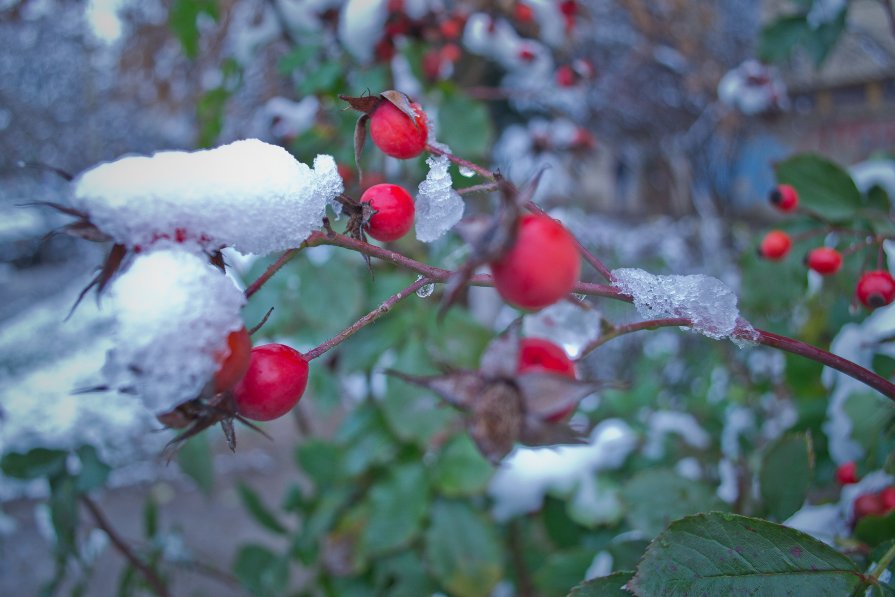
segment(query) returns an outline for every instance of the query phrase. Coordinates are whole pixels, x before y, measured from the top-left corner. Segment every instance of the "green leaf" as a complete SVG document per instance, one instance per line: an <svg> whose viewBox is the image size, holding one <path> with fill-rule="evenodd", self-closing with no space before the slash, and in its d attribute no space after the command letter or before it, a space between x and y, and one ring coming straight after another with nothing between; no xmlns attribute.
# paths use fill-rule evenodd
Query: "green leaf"
<svg viewBox="0 0 895 597"><path fill-rule="evenodd" d="M578 548L550 553L540 564L537 568L534 575L534 581L541 594L548 595L555 595L567 591L569 587L576 585L583 579L594 558L592 549L579 547Z"/></svg>
<svg viewBox="0 0 895 597"><path fill-rule="evenodd" d="M570 518L567 507L567 501L548 495L544 499L541 515L546 532L552 543L561 548L570 548L580 544L585 533L584 529Z"/></svg>
<svg viewBox="0 0 895 597"><path fill-rule="evenodd" d="M316 54L320 51L321 46L309 38L304 38L301 45L293 48L286 54L281 57L277 64L277 69L281 75L289 75L296 70L300 70L316 58Z"/></svg>
<svg viewBox="0 0 895 597"><path fill-rule="evenodd" d="M762 498L771 514L780 521L784 520L797 511L804 503L810 487L813 475L814 459L813 446L810 433L785 435L772 445L764 456L759 479Z"/></svg>
<svg viewBox="0 0 895 597"><path fill-rule="evenodd" d="M465 433L455 436L442 452L432 472L436 488L444 495L448 497L455 497L479 495L484 492L494 471L493 467L481 454L469 436Z"/></svg>
<svg viewBox="0 0 895 597"><path fill-rule="evenodd" d="M373 569L374 582L378 595L388 595L388 597L417 597L436 593L436 589L428 575L423 561L416 551L406 551L389 557L379 559Z"/></svg>
<svg viewBox="0 0 895 597"><path fill-rule="evenodd" d="M370 403L366 403L355 410L345 421L337 434L336 440L344 446L343 461L343 466L346 473L352 476L361 474L374 465L390 462L397 453L398 445L389 432L378 409Z"/></svg>
<svg viewBox="0 0 895 597"><path fill-rule="evenodd" d="M4 454L0 462L0 469L7 476L20 479L33 479L43 477L51 477L65 472L67 453L63 451L44 448L35 448L25 453L11 452Z"/></svg>
<svg viewBox="0 0 895 597"><path fill-rule="evenodd" d="M854 393L848 396L843 406L843 410L852 423L851 438L860 444L865 450L865 463L868 469L877 468L884 465L886 459L892 451L895 440L892 435L891 428L895 414L895 409L890 401L876 393L868 391Z"/></svg>
<svg viewBox="0 0 895 597"><path fill-rule="evenodd" d="M854 534L856 538L872 547L875 547L885 542L895 539L895 509L887 514L878 516L874 515L869 515L860 519L855 527Z"/></svg>
<svg viewBox="0 0 895 597"><path fill-rule="evenodd" d="M336 488L329 490L321 495L310 514L302 521L302 529L294 535L290 551L291 555L308 566L316 559L321 538L335 523L339 515L352 498L352 492L346 488Z"/></svg>
<svg viewBox="0 0 895 597"><path fill-rule="evenodd" d="M295 452L296 460L299 469L312 480L318 493L335 484L343 477L342 464L342 449L337 445L326 440L318 439L309 439L298 445Z"/></svg>
<svg viewBox="0 0 895 597"><path fill-rule="evenodd" d="M282 534L287 534L288 530L280 522L275 515L264 503L260 496L250 487L247 484L240 482L237 487L240 498L244 506L259 525L275 533Z"/></svg>
<svg viewBox="0 0 895 597"><path fill-rule="evenodd" d="M431 525L426 534L426 558L433 574L450 594L459 597L486 597L503 575L502 564L503 552L496 533L490 521L481 516L465 502L439 501L432 506Z"/></svg>
<svg viewBox="0 0 895 597"><path fill-rule="evenodd" d="M473 100L459 93L448 93L444 97L438 111L438 128L440 140L449 145L455 154L472 158L486 155L491 145L493 138L493 125L486 105L482 102Z"/></svg>
<svg viewBox="0 0 895 597"><path fill-rule="evenodd" d="M632 578L635 572L629 571L619 571L604 577L596 578L581 584L573 588L567 597L630 597L631 593L623 588Z"/></svg>
<svg viewBox="0 0 895 597"><path fill-rule="evenodd" d="M862 196L848 172L826 158L816 154L800 154L777 164L775 168L779 183L792 185L797 189L800 199L800 204L828 219L836 221L846 220L854 216L856 210L862 206Z"/></svg>
<svg viewBox="0 0 895 597"><path fill-rule="evenodd" d="M214 485L214 465L207 433L202 433L192 437L182 444L177 454L177 462L183 473L192 479L205 496L211 495Z"/></svg>
<svg viewBox="0 0 895 597"><path fill-rule="evenodd" d="M158 531L158 505L154 497L150 494L147 498L143 512L143 528L144 536L150 539L155 537Z"/></svg>
<svg viewBox="0 0 895 597"><path fill-rule="evenodd" d="M218 8L216 0L175 0L169 12L169 26L180 42L187 57L196 58L198 51L199 32L197 21L199 16L203 14L217 21L218 17Z"/></svg>
<svg viewBox="0 0 895 597"><path fill-rule="evenodd" d="M670 470L659 469L643 471L629 481L622 489L622 497L627 509L626 518L630 525L651 537L662 531L669 522L685 515L723 508L723 503L716 498L712 489L705 485L679 476Z"/></svg>
<svg viewBox="0 0 895 597"><path fill-rule="evenodd" d="M833 548L799 531L763 520L730 514L710 513L690 516L674 522L651 543L629 586L638 595L662 595L670 597L680 595L803 595L839 597L851 594L861 583L860 573L850 559Z"/></svg>
<svg viewBox="0 0 895 597"><path fill-rule="evenodd" d="M628 540L614 540L608 545L606 549L613 558L613 567L625 569L634 569L642 557L650 542L642 539L630 539Z"/></svg>
<svg viewBox="0 0 895 597"><path fill-rule="evenodd" d="M806 50L818 68L827 58L838 42L841 35L845 29L847 17L847 11L843 10L837 18L822 24L817 29L811 30L804 36L803 44Z"/></svg>
<svg viewBox="0 0 895 597"><path fill-rule="evenodd" d="M298 91L300 95L312 95L320 93L332 93L339 89L337 88L344 87L341 76L343 71L343 67L338 60L330 60L320 63L318 63L315 68L305 70L303 74L304 76L298 85Z"/></svg>
<svg viewBox="0 0 895 597"><path fill-rule="evenodd" d="M240 547L232 567L233 573L244 587L255 597L284 595L289 581L289 562L263 546L250 544Z"/></svg>
<svg viewBox="0 0 895 597"><path fill-rule="evenodd" d="M493 332L477 322L467 310L459 308L452 308L445 316L443 321L439 320L434 309L430 310L426 319L427 347L438 362L450 363L453 367L473 369L477 368L482 354L493 338ZM444 330L451 330L451 333L444 333Z"/></svg>
<svg viewBox="0 0 895 597"><path fill-rule="evenodd" d="M78 496L75 479L67 475L52 478L50 482L50 491L49 504L51 521L56 537L56 548L58 556L63 557L73 554L77 554L77 548L76 535L79 517L78 504Z"/></svg>
<svg viewBox="0 0 895 597"><path fill-rule="evenodd" d="M409 463L392 468L387 477L374 485L371 490L368 499L370 513L369 520L362 532L360 540L360 549L371 557L394 551L406 545L418 536L429 502L429 493L425 470L421 464Z"/></svg>
<svg viewBox="0 0 895 597"><path fill-rule="evenodd" d="M758 54L763 61L773 63L784 61L801 42L804 37L810 30L804 15L790 15L779 18L763 28L760 35Z"/></svg>
<svg viewBox="0 0 895 597"><path fill-rule="evenodd" d="M104 485L112 468L101 460L98 455L97 451L94 446L86 445L78 448L77 453L81 466L80 470L77 476L77 490L82 493L89 492Z"/></svg>

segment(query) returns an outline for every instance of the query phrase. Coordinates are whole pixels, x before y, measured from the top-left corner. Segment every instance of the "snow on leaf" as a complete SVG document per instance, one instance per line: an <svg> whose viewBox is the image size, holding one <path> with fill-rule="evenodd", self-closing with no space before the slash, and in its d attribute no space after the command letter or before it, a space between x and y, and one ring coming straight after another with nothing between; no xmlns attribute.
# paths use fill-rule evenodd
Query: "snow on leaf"
<svg viewBox="0 0 895 597"><path fill-rule="evenodd" d="M254 139L247 139L213 149L193 152L167 151L148 156L129 156L97 166L81 174L75 181L73 206L89 214L91 222L118 242L132 249L139 245L144 248L161 239L183 238L211 250L230 245L242 252L262 254L297 246L321 225L326 206L343 188L333 157L324 155L318 156L312 169L297 160L283 148Z"/></svg>
<svg viewBox="0 0 895 597"><path fill-rule="evenodd" d="M184 402L197 397L212 378L226 349L228 333L243 326L239 311L245 301L244 296L228 277L204 262L202 258L178 247L160 249L138 257L130 268L116 279L110 290L116 315L115 346L108 352L104 373L111 387L133 389L148 409L155 414L167 412Z"/></svg>
<svg viewBox="0 0 895 597"><path fill-rule="evenodd" d="M416 215L416 237L422 242L431 242L437 239L459 222L462 217L465 205L461 197L452 187L452 181L448 169L450 160L445 156L431 156L426 159L429 170L425 180L420 183L415 205Z"/></svg>
<svg viewBox="0 0 895 597"><path fill-rule="evenodd" d="M703 275L654 275L635 267L612 270L613 285L624 293L630 294L640 315L647 319L653 319L666 317L687 318L692 321L691 329L714 339L729 338L738 327L748 326L739 316L736 296L730 288L716 278Z"/></svg>

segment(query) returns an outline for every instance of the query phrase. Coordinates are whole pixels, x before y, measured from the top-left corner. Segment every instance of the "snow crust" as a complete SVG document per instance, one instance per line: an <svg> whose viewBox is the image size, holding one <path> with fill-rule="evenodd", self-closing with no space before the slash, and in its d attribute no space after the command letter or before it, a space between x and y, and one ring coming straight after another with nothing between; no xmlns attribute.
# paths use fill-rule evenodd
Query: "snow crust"
<svg viewBox="0 0 895 597"><path fill-rule="evenodd" d="M115 280L110 289L116 317L115 345L108 353L103 372L110 385L115 388L133 388L145 407L155 414L167 412L185 401L198 397L217 369L218 363L228 352L226 340L229 333L243 327L240 311L245 301L244 296L228 277L208 264L199 256L177 247L159 249L137 258L131 267Z"/></svg>
<svg viewBox="0 0 895 597"><path fill-rule="evenodd" d="M321 225L326 207L344 188L334 160L330 155L317 155L313 170L297 160L283 148L254 139L246 139L213 149L193 152L167 151L148 156L130 156L99 165L81 174L75 182L73 206L88 213L92 222L118 242L130 248L147 246L161 238L176 238L179 230L189 240L207 249L231 246L242 252L262 254L297 246Z"/></svg>
<svg viewBox="0 0 895 597"><path fill-rule="evenodd" d="M638 312L646 319L673 317L690 319L693 323L690 329L717 340L731 337L738 325L743 326L737 307L737 297L729 287L716 278L703 275L654 275L636 268L623 268L612 271L613 285L621 291L632 296Z"/></svg>
<svg viewBox="0 0 895 597"><path fill-rule="evenodd" d="M445 155L433 156L427 158L426 162L429 168L426 178L419 185L415 205L415 226L417 239L423 242L431 242L439 238L459 222L463 215L465 205L461 197L452 187L452 180L448 169L450 164L448 159Z"/></svg>
<svg viewBox="0 0 895 597"><path fill-rule="evenodd" d="M667 435L672 434L678 435L686 444L694 448L705 450L709 445L711 439L709 435L699 424L693 415L684 412L672 411L657 411L650 414L647 423L649 430L646 444L643 450L645 456L652 459L661 459L665 453L665 439Z"/></svg>
<svg viewBox="0 0 895 597"><path fill-rule="evenodd" d="M775 109L786 110L789 105L786 87L778 71L755 60L747 60L737 67L727 72L718 83L717 93L721 102L747 115L761 114Z"/></svg>
<svg viewBox="0 0 895 597"><path fill-rule="evenodd" d="M592 431L589 443L584 445L565 445L543 448L517 446L504 460L489 484L488 492L494 501L492 513L496 520L501 521L539 509L548 493L571 497L570 508L579 521L592 523L602 519L610 519L618 514L620 507L617 496L610 492L600 490L594 478L595 471L618 469L636 447L637 437L628 425L620 419L609 419L602 422Z"/></svg>

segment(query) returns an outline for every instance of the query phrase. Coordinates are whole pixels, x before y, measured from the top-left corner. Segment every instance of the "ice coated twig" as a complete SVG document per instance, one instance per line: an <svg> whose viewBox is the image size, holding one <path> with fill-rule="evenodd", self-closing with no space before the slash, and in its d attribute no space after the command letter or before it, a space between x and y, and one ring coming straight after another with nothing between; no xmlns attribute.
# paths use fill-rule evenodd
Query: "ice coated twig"
<svg viewBox="0 0 895 597"><path fill-rule="evenodd" d="M584 347L576 360L581 360L594 350L606 343L620 336L643 330L653 330L663 327L682 326L686 327L691 323L689 319L683 318L663 318L659 319L642 321L614 327L612 330L601 335Z"/></svg>
<svg viewBox="0 0 895 597"><path fill-rule="evenodd" d="M98 527L104 531L116 549L145 579L154 593L162 597L169 597L170 594L164 583L155 572L138 557L118 534L106 518L99 506L88 496L84 495L80 497L82 502L90 512Z"/></svg>
<svg viewBox="0 0 895 597"><path fill-rule="evenodd" d="M425 150L434 155L444 156L448 158L448 160L458 165L469 169L475 172L481 176L490 179L494 179L494 173L487 169L474 163L447 152L428 143Z"/></svg>
<svg viewBox="0 0 895 597"><path fill-rule="evenodd" d="M407 287L385 300L381 305L358 320L353 324L329 340L305 353L304 358L309 361L317 358L353 335L362 328L371 323L389 311L397 303L433 281L423 276Z"/></svg>

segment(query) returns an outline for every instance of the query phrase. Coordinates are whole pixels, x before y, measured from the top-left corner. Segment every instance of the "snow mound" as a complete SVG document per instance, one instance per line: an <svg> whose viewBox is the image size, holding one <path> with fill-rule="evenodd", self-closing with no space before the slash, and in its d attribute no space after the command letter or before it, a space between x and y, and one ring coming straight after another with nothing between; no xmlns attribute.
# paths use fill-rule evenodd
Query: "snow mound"
<svg viewBox="0 0 895 597"><path fill-rule="evenodd" d="M244 326L239 313L246 299L228 277L208 264L199 256L176 247L161 248L137 258L130 268L116 279L110 290L116 316L115 347L109 351L103 372L109 384L115 388L132 388L149 410L155 414L167 412L182 403L198 396L217 370L219 361L227 354L227 335Z"/></svg>
<svg viewBox="0 0 895 597"><path fill-rule="evenodd" d="M429 168L426 179L419 184L415 205L416 216L415 220L416 236L422 242L431 242L437 239L459 222L463 215L465 205L461 197L452 187L452 181L449 171L449 160L445 155L428 157L426 161Z"/></svg>
<svg viewBox="0 0 895 597"><path fill-rule="evenodd" d="M667 318L689 318L692 322L690 329L717 340L731 337L739 324L738 339L742 339L745 323L740 318L737 306L737 297L729 287L716 278L703 275L654 275L636 268L623 268L612 271L613 285L621 291L632 296L638 312L646 319Z"/></svg>
<svg viewBox="0 0 895 597"><path fill-rule="evenodd" d="M489 484L488 492L494 501L493 516L500 522L522 514L535 511L540 508L546 494L572 495L572 508L581 512L589 511L589 517L614 516L618 499L598 489L594 475L595 471L618 469L637 445L637 437L627 424L618 418L602 421L592 432L589 443L582 445L566 445L540 448L518 447L505 458Z"/></svg>
<svg viewBox="0 0 895 597"><path fill-rule="evenodd" d="M348 0L343 6L340 14L338 36L341 42L354 58L363 63L369 63L374 55L374 46L382 38L388 16L388 8L386 0Z"/></svg>
<svg viewBox="0 0 895 597"><path fill-rule="evenodd" d="M283 148L254 139L246 139L213 149L193 152L167 151L148 156L130 156L99 165L81 174L75 182L73 206L86 212L98 228L129 248L145 247L161 239L185 239L209 249L231 246L244 253L264 254L297 246L322 224L326 206L344 189L334 159L328 155L316 156L313 170L297 160Z"/></svg>

